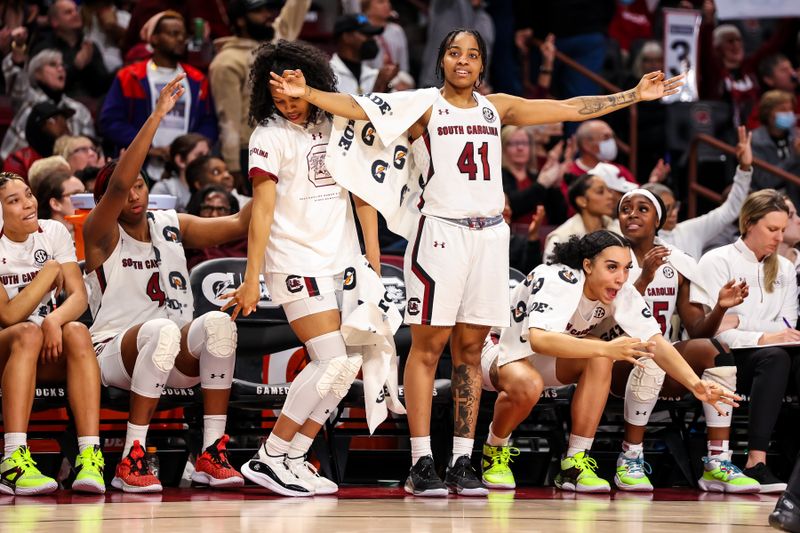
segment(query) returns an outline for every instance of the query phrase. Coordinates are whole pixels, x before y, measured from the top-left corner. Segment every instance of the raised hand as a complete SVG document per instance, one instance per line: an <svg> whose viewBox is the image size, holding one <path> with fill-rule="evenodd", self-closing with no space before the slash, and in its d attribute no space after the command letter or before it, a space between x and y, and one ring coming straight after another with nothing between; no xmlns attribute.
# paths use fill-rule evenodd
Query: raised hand
<svg viewBox="0 0 800 533"><path fill-rule="evenodd" d="M669 249L663 246L656 246L646 253L642 265L642 273L640 274L640 278L649 283L654 279L655 273L667 260L670 253Z"/></svg>
<svg viewBox="0 0 800 533"><path fill-rule="evenodd" d="M303 74L301 70L298 69L294 70L286 70L280 75L273 72L270 73L271 76L270 85L276 88L277 92L286 96L293 97L301 97L305 95L308 88Z"/></svg>
<svg viewBox="0 0 800 533"><path fill-rule="evenodd" d="M186 75L181 73L161 89L153 114L162 117L166 116L174 107L185 92L185 88L182 82Z"/></svg>
<svg viewBox="0 0 800 533"><path fill-rule="evenodd" d="M752 165L753 157L751 144L752 140L752 132L747 132L745 125L737 127L738 141L736 147L736 154L739 166L742 170L749 171Z"/></svg>
<svg viewBox="0 0 800 533"><path fill-rule="evenodd" d="M545 209L543 205L538 205L532 217L531 223L529 224L528 231L528 241L533 241L538 240L539 236L539 229L543 220L545 216Z"/></svg>
<svg viewBox="0 0 800 533"><path fill-rule="evenodd" d="M245 280L234 292L227 293L221 296L221 298L228 301L221 309L223 312L233 307L232 320L235 320L240 312L244 316L248 316L256 310L258 302L260 299L260 285L258 281L254 282Z"/></svg>
<svg viewBox="0 0 800 533"><path fill-rule="evenodd" d="M652 358L651 350L655 348L655 343L643 341L637 338L627 337L623 336L607 342L603 355L608 358L615 360L622 360L627 361L637 366L643 367L644 365L639 360L639 358Z"/></svg>
<svg viewBox="0 0 800 533"><path fill-rule="evenodd" d="M644 75L635 89L641 100L646 101L655 100L668 95L676 94L683 84L684 73L679 75L665 80L665 74L661 71L656 71Z"/></svg>
<svg viewBox="0 0 800 533"><path fill-rule="evenodd" d="M700 380L691 391L697 399L711 405L717 410L720 415L726 414L716 403L726 404L735 407L739 407L736 401L742 399L731 391L716 383L706 380Z"/></svg>
<svg viewBox="0 0 800 533"><path fill-rule="evenodd" d="M546 69L552 69L554 64L556 51L555 40L555 35L551 33L546 36L539 48L539 50L542 56L542 67Z"/></svg>
<svg viewBox="0 0 800 533"><path fill-rule="evenodd" d="M717 301L718 305L723 309L728 309L740 305L749 294L749 287L745 281L741 281L737 283L732 279L720 288Z"/></svg>
<svg viewBox="0 0 800 533"><path fill-rule="evenodd" d="M660 183L664 181L668 176L671 169L671 165L664 162L664 160L660 158L657 163L652 170L648 180L649 183Z"/></svg>

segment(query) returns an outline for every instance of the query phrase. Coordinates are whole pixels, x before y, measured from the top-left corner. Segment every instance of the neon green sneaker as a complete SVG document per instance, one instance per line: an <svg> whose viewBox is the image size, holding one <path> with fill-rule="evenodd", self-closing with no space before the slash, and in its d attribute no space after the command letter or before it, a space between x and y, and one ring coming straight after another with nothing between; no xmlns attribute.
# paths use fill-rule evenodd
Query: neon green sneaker
<svg viewBox="0 0 800 533"><path fill-rule="evenodd" d="M597 464L595 460L587 455L586 451L582 451L571 457L565 457L561 462L561 470L555 479L555 483L556 487L563 490L587 493L606 492L610 492L610 484L605 480L596 475Z"/></svg>
<svg viewBox="0 0 800 533"><path fill-rule="evenodd" d="M106 490L103 476L104 468L104 459L99 445L86 447L77 457L75 463L76 477L72 485L72 490L77 491L99 494L103 494Z"/></svg>
<svg viewBox="0 0 800 533"><path fill-rule="evenodd" d="M731 456L731 452L725 452L715 456L703 457L704 467L704 472L698 483L701 489L708 492L751 493L759 493L761 487L758 481L747 476L737 467L730 460Z"/></svg>
<svg viewBox="0 0 800 533"><path fill-rule="evenodd" d="M491 446L485 443L483 447L482 470L482 478L485 485L491 489L515 489L515 481L513 473L509 466L509 462L514 460L510 458L520 455L520 449L509 446Z"/></svg>
<svg viewBox="0 0 800 533"><path fill-rule="evenodd" d="M5 493L25 496L38 495L51 493L58 489L58 484L54 479L44 475L37 469L27 446L21 446L9 456L4 458L0 464L0 489Z"/></svg>
<svg viewBox="0 0 800 533"><path fill-rule="evenodd" d="M615 484L620 490L631 491L648 492L653 491L653 487L647 475L652 472L648 463L644 461L642 453L635 451L627 451L620 454L617 460L617 465L616 474L614 480Z"/></svg>

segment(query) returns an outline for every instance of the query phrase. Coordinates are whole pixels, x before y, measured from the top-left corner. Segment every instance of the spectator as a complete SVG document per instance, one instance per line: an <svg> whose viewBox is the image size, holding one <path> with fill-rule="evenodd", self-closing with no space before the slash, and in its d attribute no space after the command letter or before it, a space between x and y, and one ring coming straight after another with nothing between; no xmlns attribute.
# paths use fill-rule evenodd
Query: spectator
<svg viewBox="0 0 800 533"><path fill-rule="evenodd" d="M800 251L797 246L800 244L800 217L793 202L788 197L785 199L788 209L788 215L789 217L788 224L784 232L783 239L778 249L778 253L789 260L794 266L799 278L800 278ZM797 296L800 298L800 291Z"/></svg>
<svg viewBox="0 0 800 533"><path fill-rule="evenodd" d="M239 204L236 198L221 185L210 184L193 193L187 207L187 212L193 215L206 218L220 217L237 213L239 209ZM247 257L247 238L232 241L222 245L209 247L201 249L186 249L187 265L190 270L198 264L210 259L228 257Z"/></svg>
<svg viewBox="0 0 800 533"><path fill-rule="evenodd" d="M528 41L533 35L542 36L552 33L556 36L555 46L562 52L593 72L599 73L603 66L607 47L605 34L616 9L616 0L540 0L536 2L517 2L519 12L517 13L518 29L516 36L517 45L525 52L528 48ZM596 84L584 76L569 68L556 68L554 83L554 93L562 98L598 94L600 89Z"/></svg>
<svg viewBox="0 0 800 533"><path fill-rule="evenodd" d="M587 172L589 175L601 177L612 194L614 206L617 206L624 194L636 188L636 185L626 180L622 177L618 167L608 163L601 162ZM617 213L615 208L615 213L611 216L616 219Z"/></svg>
<svg viewBox="0 0 800 533"><path fill-rule="evenodd" d="M437 68L438 46L453 28L471 28L478 31L482 36L486 43L487 50L493 50L495 32L493 23L491 18L484 8L482 0L432 0L430 4L426 44L422 57L422 63L417 86L422 87L431 87L439 85L436 72ZM490 70L490 56L483 58L485 71ZM340 88L340 92L353 92L345 91Z"/></svg>
<svg viewBox="0 0 800 533"><path fill-rule="evenodd" d="M25 131L27 120L33 106L41 102L49 102L55 106L63 107L72 110L69 121L70 131L77 135L95 136L95 132L91 114L85 105L64 94L66 76L61 53L57 50L43 50L32 58L27 69L29 83L26 87L26 95L4 137L0 151L0 158L6 159L9 154L27 146Z"/></svg>
<svg viewBox="0 0 800 533"><path fill-rule="evenodd" d="M539 230L545 217L545 210L543 206L539 205L533 215L525 233L512 233L510 237L509 248L509 265L523 273L526 274L542 263L542 253L539 235ZM506 194L506 199L503 216L507 224L511 223L512 212L509 204L508 197Z"/></svg>
<svg viewBox="0 0 800 533"><path fill-rule="evenodd" d="M36 41L32 49L33 56L44 49L55 49L62 52L66 75L65 93L73 97L82 96L99 97L105 94L112 78L105 66L101 52L91 40L85 38L83 31L83 23L76 3L72 0L54 0L48 12L48 19L53 32Z"/></svg>
<svg viewBox="0 0 800 533"><path fill-rule="evenodd" d="M757 101L759 92L756 76L756 69L761 59L768 55L778 52L791 38L796 37L798 25L796 19L787 19L780 22L770 40L766 42L754 53L746 58L740 29L730 24L725 24L715 27L715 17L716 9L714 0L703 0L703 16L700 33L698 80L700 99L720 100L728 102L731 106L734 126L744 125Z"/></svg>
<svg viewBox="0 0 800 533"><path fill-rule="evenodd" d="M52 155L53 146L57 138L70 132L69 125L67 119L74 115L74 110L66 107L58 107L50 102L42 102L33 106L26 123L25 133L29 145L12 153L4 160L4 171L13 172L26 179L32 163L39 159Z"/></svg>
<svg viewBox="0 0 800 533"><path fill-rule="evenodd" d="M217 126L213 103L206 78L200 71L179 61L186 49L186 32L183 16L171 10L157 14L155 22L150 25L152 32L148 40L153 49L153 58L129 65L118 72L104 103L100 117L100 125L104 136L118 148L127 147L150 115L161 89L178 74L185 73L186 77L183 81L185 92L169 116L165 117L156 133L149 155L147 173L152 180L160 179L169 156L169 145L178 136L191 132L201 133L213 143L217 138Z"/></svg>
<svg viewBox="0 0 800 533"><path fill-rule="evenodd" d="M28 32L25 26L17 26L13 23L3 26L0 30L0 52L3 57L2 64L3 78L0 82L3 82L2 93L12 95L12 104L18 105L25 96L27 84L27 77L24 71L24 66L28 59ZM11 15L13 10L9 9L6 15Z"/></svg>
<svg viewBox="0 0 800 533"><path fill-rule="evenodd" d="M168 194L176 197L177 201L175 209L184 213L191 196L192 192L186 177L186 166L199 157L207 155L210 150L208 138L196 133L189 133L176 138L170 145L170 159L166 166L165 173L161 180L152 187L151 194Z"/></svg>
<svg viewBox="0 0 800 533"><path fill-rule="evenodd" d="M219 158L206 155L198 157L186 166L186 179L192 191L200 190L208 185L215 184L221 186L235 197L242 208L251 198L241 194L235 189L233 177L228 170L223 160Z"/></svg>
<svg viewBox="0 0 800 533"><path fill-rule="evenodd" d="M366 63L379 55L379 45L374 36L381 34L383 29L370 24L366 16L362 14L346 14L337 19L334 28L334 35L336 43L336 53L332 56L330 63L337 80L337 90L344 93L361 94L372 92L387 92L389 83L396 75L398 71L397 65L385 65L377 70Z"/></svg>
<svg viewBox="0 0 800 533"><path fill-rule="evenodd" d="M84 185L79 179L63 169L58 169L44 177L39 184L35 194L38 204L38 218L55 220L65 225L74 239L74 226L67 221L66 217L75 214L75 209L71 200L72 195L86 192Z"/></svg>
<svg viewBox="0 0 800 533"><path fill-rule="evenodd" d="M88 192L94 192L94 185L98 174L101 168L88 166L81 171L76 172L76 177L81 180L84 185L85 190Z"/></svg>
<svg viewBox="0 0 800 533"><path fill-rule="evenodd" d="M548 212L548 223L553 224L561 224L566 218L566 204L556 180L549 182L544 185L537 180L537 174L530 171L531 155L531 137L528 130L514 126L505 126L501 132L501 140L503 147L503 168L502 175L504 191L506 195L513 222L528 225L532 222L537 206L546 204ZM558 161L552 161L552 165L558 165Z"/></svg>
<svg viewBox="0 0 800 533"><path fill-rule="evenodd" d="M101 54L105 68L110 73L118 70L123 64L122 56L120 47L131 18L130 13L115 6L114 0L82 0L81 11L86 38L92 41L98 48Z"/></svg>
<svg viewBox="0 0 800 533"><path fill-rule="evenodd" d="M66 136L61 138L57 139L54 149L54 153L60 155L66 159L70 166L72 173L78 172L88 166L99 167L103 166L105 163L99 149L95 144L93 140L84 136Z"/></svg>
<svg viewBox="0 0 800 533"><path fill-rule="evenodd" d="M406 35L402 27L391 20L395 14L392 9L391 0L360 0L361 12L366 15L371 25L383 29L382 33L376 36L376 40L379 46L379 53L374 59L366 61L369 66L379 69L386 65L397 65L399 72L410 73L408 46Z"/></svg>
<svg viewBox="0 0 800 533"><path fill-rule="evenodd" d="M219 50L209 66L209 81L217 112L222 156L231 172L237 178L242 178L242 169L247 169L248 143L253 129L249 123L250 88L249 75L254 57L253 53L260 43L279 39L294 40L298 37L311 2L307 0L234 0L229 3L228 14L234 35L218 39L214 44Z"/></svg>
<svg viewBox="0 0 800 533"><path fill-rule="evenodd" d="M796 96L785 91L773 90L767 92L761 97L759 119L762 125L753 132L753 153L756 157L794 174L800 174L800 139L795 135L796 117L795 113L796 103ZM800 188L760 169L756 169L753 176L753 189L773 188L786 191L789 196L796 205L800 205Z"/></svg>
<svg viewBox="0 0 800 533"><path fill-rule="evenodd" d="M577 178L569 188L569 200L576 213L563 224L551 232L545 240L544 253L545 261L549 261L556 243L568 241L572 235L581 236L600 229L606 229L620 233L619 222L611 217L618 206L614 203L614 196L601 177L584 174Z"/></svg>
<svg viewBox="0 0 800 533"><path fill-rule="evenodd" d="M633 45L638 41L652 38L653 32L651 19L652 15L646 2L641 0L616 0L616 12L610 23L608 30L609 37L618 43L623 55L625 61ZM645 72L652 72L652 69Z"/></svg>
<svg viewBox="0 0 800 533"><path fill-rule="evenodd" d="M609 163L618 168L623 178L633 183L637 183L631 171L624 166L615 162L618 155L618 147L614 133L608 123L602 120L589 120L581 124L575 133L577 146L580 155L568 169L568 173L578 176L587 172L601 162Z"/></svg>
<svg viewBox="0 0 800 533"><path fill-rule="evenodd" d="M798 91L798 76L792 66L791 62L782 54L776 54L766 57L759 65L759 74L762 84L762 89L767 90L779 90L794 94ZM757 129L761 124L759 118L760 110L760 106L756 104L748 120L748 129ZM795 114L800 114L800 107L796 101L795 110Z"/></svg>
<svg viewBox="0 0 800 533"><path fill-rule="evenodd" d="M37 160L31 166L28 173L28 183L34 196L36 194L39 185L46 176L59 172L70 174L71 172L69 165L65 159L59 155L55 155Z"/></svg>

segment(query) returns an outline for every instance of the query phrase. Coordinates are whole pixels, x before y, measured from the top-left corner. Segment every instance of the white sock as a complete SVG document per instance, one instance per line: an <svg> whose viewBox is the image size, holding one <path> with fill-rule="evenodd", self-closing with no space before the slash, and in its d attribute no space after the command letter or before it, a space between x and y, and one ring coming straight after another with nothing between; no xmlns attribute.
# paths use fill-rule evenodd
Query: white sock
<svg viewBox="0 0 800 533"><path fill-rule="evenodd" d="M430 436L426 436L422 437L410 437L412 458L412 465L415 465L420 458L428 455L432 455L430 440Z"/></svg>
<svg viewBox="0 0 800 533"><path fill-rule="evenodd" d="M283 456L288 454L290 447L290 443L278 437L275 433L271 433L265 442L264 449L269 456Z"/></svg>
<svg viewBox="0 0 800 533"><path fill-rule="evenodd" d="M593 443L594 438L584 437L574 434L570 434L568 446L568 450L566 455L569 457L574 457L578 453L588 451L591 447Z"/></svg>
<svg viewBox="0 0 800 533"><path fill-rule="evenodd" d="M203 418L204 427L203 428L203 450L210 446L218 439L224 435L225 431L227 416L225 415L205 415Z"/></svg>
<svg viewBox="0 0 800 533"><path fill-rule="evenodd" d="M100 445L100 440L99 436L79 436L77 440L78 440L79 453L82 453L86 448Z"/></svg>
<svg viewBox="0 0 800 533"><path fill-rule="evenodd" d="M636 452L639 454L643 454L643 443L635 444L624 441L623 440L622 447L623 452Z"/></svg>
<svg viewBox="0 0 800 533"><path fill-rule="evenodd" d="M289 461L301 463L305 460L305 457L314 441L314 439L298 432L292 440L290 446L288 453Z"/></svg>
<svg viewBox="0 0 800 533"><path fill-rule="evenodd" d="M465 455L470 458L471 458L474 443L474 439L454 436L453 439L453 451L450 463L451 467L458 458Z"/></svg>
<svg viewBox="0 0 800 533"><path fill-rule="evenodd" d="M510 439L510 433L507 437L503 438L496 436L493 432L493 426L494 425L490 424L489 429L489 433L487 439L487 445L495 447L502 447L507 446Z"/></svg>
<svg viewBox="0 0 800 533"><path fill-rule="evenodd" d="M14 453L16 449L27 444L27 433L5 433L4 440L4 456L8 457Z"/></svg>
<svg viewBox="0 0 800 533"><path fill-rule="evenodd" d="M127 456L133 445L134 441L138 440L141 446L145 449L146 443L145 445L146 436L148 431L149 425L136 425L128 422L127 427L125 443L123 450L123 457Z"/></svg>
<svg viewBox="0 0 800 533"><path fill-rule="evenodd" d="M708 456L717 456L721 454L729 451L729 440L708 440L707 443Z"/></svg>

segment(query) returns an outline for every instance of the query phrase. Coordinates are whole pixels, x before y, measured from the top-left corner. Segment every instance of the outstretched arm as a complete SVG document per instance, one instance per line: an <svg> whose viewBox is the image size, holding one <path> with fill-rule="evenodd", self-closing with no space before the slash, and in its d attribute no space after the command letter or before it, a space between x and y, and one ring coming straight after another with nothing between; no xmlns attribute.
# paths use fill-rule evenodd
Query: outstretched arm
<svg viewBox="0 0 800 533"><path fill-rule="evenodd" d="M184 248L191 248L200 249L212 246L218 246L247 236L253 207L253 201L246 204L242 210L235 214L222 217L205 218L183 213L178 215Z"/></svg>
<svg viewBox="0 0 800 533"><path fill-rule="evenodd" d="M180 74L162 89L154 110L120 159L109 180L107 190L100 201L88 216L83 228L86 253L86 271L90 272L97 268L113 250L118 238L117 220L127 201L130 189L135 184L156 132L163 117L170 112L185 91L182 82L185 75Z"/></svg>
<svg viewBox="0 0 800 533"><path fill-rule="evenodd" d="M343 93L335 93L318 90L307 86L302 70L285 70L282 75L272 72L270 83L279 93L289 97L302 98L318 108L335 115L354 120L368 120L367 114L355 101L351 95Z"/></svg>
<svg viewBox="0 0 800 533"><path fill-rule="evenodd" d="M677 93L683 82L684 74L665 80L664 72L658 71L644 75L638 85L633 89L609 95L575 97L567 100L530 100L505 94L490 95L489 99L497 109L504 124L523 126L569 121L582 121L602 116L614 111L624 108L641 101L653 100L669 95Z"/></svg>

